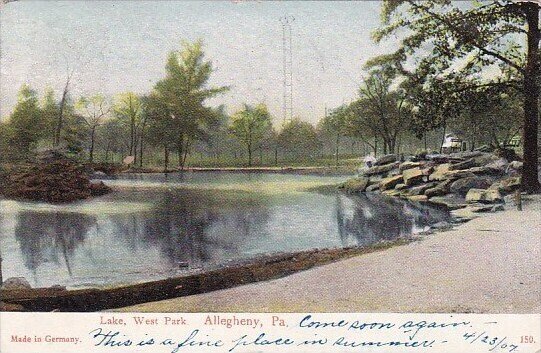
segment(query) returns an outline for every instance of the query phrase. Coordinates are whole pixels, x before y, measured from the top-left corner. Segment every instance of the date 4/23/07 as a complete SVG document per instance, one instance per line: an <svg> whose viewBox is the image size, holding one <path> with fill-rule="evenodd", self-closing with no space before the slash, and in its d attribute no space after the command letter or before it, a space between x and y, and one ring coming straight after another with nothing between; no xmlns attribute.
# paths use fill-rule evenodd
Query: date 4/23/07
<svg viewBox="0 0 541 353"><path fill-rule="evenodd" d="M512 352L517 351L518 347L516 344L512 344L509 342L507 337L498 337L489 335L485 332L479 333L475 332L471 333L467 331L462 337L471 344L477 343L486 344L492 347L488 351L495 351L502 350L508 352ZM520 344L536 343L533 336L521 336Z"/></svg>

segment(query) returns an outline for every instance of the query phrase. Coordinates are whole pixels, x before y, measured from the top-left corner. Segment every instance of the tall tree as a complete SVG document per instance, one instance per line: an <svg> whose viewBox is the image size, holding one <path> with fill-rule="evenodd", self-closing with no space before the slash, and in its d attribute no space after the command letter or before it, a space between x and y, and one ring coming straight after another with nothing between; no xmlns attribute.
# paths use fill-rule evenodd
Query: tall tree
<svg viewBox="0 0 541 353"><path fill-rule="evenodd" d="M264 104L259 104L255 106L252 106L245 104L243 109L233 115L230 129L232 133L237 139L246 149L248 156L248 166L252 166L252 158L253 152L262 142L265 137L269 134L272 129L272 124L270 114L267 108Z"/></svg>
<svg viewBox="0 0 541 353"><path fill-rule="evenodd" d="M524 165L521 185L526 192L539 192L540 188L538 172L538 149L539 83L540 75L539 48L540 40L539 15L541 8L539 4L531 1L493 0L459 5L448 0L417 1L413 0L384 0L382 13L383 27L375 33L375 40L379 41L398 32L406 33L396 52L386 58L402 63L402 67L406 72L407 63L416 62L416 70L429 68L431 75L443 77L448 73L459 70L473 77L479 77L486 67L499 67L501 71L509 74L487 77L483 85L520 85L523 96L524 115L523 120ZM521 38L525 39L523 46L515 41Z"/></svg>
<svg viewBox="0 0 541 353"><path fill-rule="evenodd" d="M338 167L339 157L339 150L341 138L350 134L348 121L350 112L348 106L344 105L333 110L319 122L318 127L324 134L332 137L334 141L335 147L335 163Z"/></svg>
<svg viewBox="0 0 541 353"><path fill-rule="evenodd" d="M36 145L39 140L44 134L45 123L41 117L41 113L38 100L37 92L29 86L25 84L21 88L18 95L18 100L13 112L10 117L9 121L10 143L22 156L26 156Z"/></svg>
<svg viewBox="0 0 541 353"><path fill-rule="evenodd" d="M104 121L111 109L111 105L103 95L98 94L88 98L86 97L81 97L76 106L79 111L80 115L83 119L89 130L90 141L89 152L89 162L92 163L94 158L94 152L96 132L98 128Z"/></svg>
<svg viewBox="0 0 541 353"><path fill-rule="evenodd" d="M284 123L279 135L279 143L282 150L288 155L295 158L304 157L312 158L315 157L315 152L319 150L321 143L318 138L316 129L313 125L297 118L294 118Z"/></svg>
<svg viewBox="0 0 541 353"><path fill-rule="evenodd" d="M55 136L57 119L58 117L59 105L56 100L54 95L54 91L49 87L45 92L44 96L41 103L41 114L45 124L46 124L46 135L54 147L56 140Z"/></svg>
<svg viewBox="0 0 541 353"><path fill-rule="evenodd" d="M168 58L166 66L166 77L157 83L155 87L156 93L167 106L175 123L173 127L176 135L176 146L179 159L179 167L183 169L187 154L194 141L203 136L209 120L216 117L210 108L205 105L207 100L228 90L228 87L208 87L208 82L213 71L212 62L205 60L202 41L198 40L192 43L184 41L181 50L170 52Z"/></svg>
<svg viewBox="0 0 541 353"><path fill-rule="evenodd" d="M376 153L377 147L377 138L379 137L383 143L383 153L395 153L397 140L399 135L405 127L410 112L406 103L406 92L397 82L397 70L393 66L386 63L376 65L371 63L367 66L368 72L359 89L359 99L350 105L353 111L359 124L363 126L365 130L368 130L375 139L373 146Z"/></svg>
<svg viewBox="0 0 541 353"><path fill-rule="evenodd" d="M127 92L117 96L114 108L115 115L128 127L129 133L129 140L128 144L129 148L129 155L134 157L134 165L137 161L138 130L142 122L144 113L142 107L142 102L139 96L132 92Z"/></svg>
<svg viewBox="0 0 541 353"><path fill-rule="evenodd" d="M145 113L148 125L147 127L146 140L155 147L162 149L164 156L164 172L168 172L169 164L169 156L171 148L177 140L177 133L175 129L176 122L173 118L173 115L167 103L158 94L154 93L149 95L145 98Z"/></svg>

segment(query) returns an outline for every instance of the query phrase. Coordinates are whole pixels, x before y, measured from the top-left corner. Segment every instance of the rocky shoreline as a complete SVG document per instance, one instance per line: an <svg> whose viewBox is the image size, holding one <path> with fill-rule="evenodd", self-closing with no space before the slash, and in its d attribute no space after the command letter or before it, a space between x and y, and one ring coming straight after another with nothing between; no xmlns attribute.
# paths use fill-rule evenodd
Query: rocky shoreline
<svg viewBox="0 0 541 353"><path fill-rule="evenodd" d="M339 187L349 194L362 193L380 193L384 195L401 198L416 202L425 202L438 206L444 207L452 211L460 210L461 215L469 211L476 213L501 210L506 202L513 202L517 191L520 191L522 163L516 155L507 151L497 151L493 153L475 151L462 153L423 155L414 156L402 161L398 155L385 155L376 160L373 166L360 170L358 176L347 181Z"/></svg>

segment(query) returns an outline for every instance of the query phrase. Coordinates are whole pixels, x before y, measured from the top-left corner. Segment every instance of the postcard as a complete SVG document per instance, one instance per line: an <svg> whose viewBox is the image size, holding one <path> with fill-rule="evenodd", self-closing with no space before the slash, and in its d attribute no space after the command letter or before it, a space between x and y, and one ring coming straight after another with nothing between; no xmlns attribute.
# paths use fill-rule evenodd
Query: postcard
<svg viewBox="0 0 541 353"><path fill-rule="evenodd" d="M269 1L3 0L0 9L0 347L2 353L336 352L541 353L541 186L540 182L541 2L508 0L464 1L439 0L323 1Z"/></svg>

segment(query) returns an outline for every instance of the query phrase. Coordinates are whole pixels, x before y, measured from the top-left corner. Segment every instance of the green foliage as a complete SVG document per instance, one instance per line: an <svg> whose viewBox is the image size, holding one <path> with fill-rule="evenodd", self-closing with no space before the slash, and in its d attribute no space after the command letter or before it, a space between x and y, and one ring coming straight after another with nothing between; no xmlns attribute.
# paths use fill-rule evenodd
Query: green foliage
<svg viewBox="0 0 541 353"><path fill-rule="evenodd" d="M263 143L264 139L269 137L272 133L272 124L270 115L267 108L264 104L259 104L255 106L252 106L245 104L243 109L233 115L230 130L237 140L246 148L248 155L248 165L252 166L252 154L255 148L259 147Z"/></svg>
<svg viewBox="0 0 541 353"><path fill-rule="evenodd" d="M279 146L288 156L309 156L312 158L316 157L321 144L318 138L316 129L313 125L297 118L295 118L284 123L278 137Z"/></svg>
<svg viewBox="0 0 541 353"><path fill-rule="evenodd" d="M168 114L159 118L172 121L159 123L174 130L174 138L169 142L175 146L179 155L179 165L183 166L187 154L194 141L205 137L208 127L216 117L212 109L205 105L207 100L227 91L229 87L208 87L208 83L213 70L211 62L204 59L203 42L199 40L193 43L183 42L181 51L174 51L169 54L166 66L166 77L157 83L155 87L155 93L159 100L164 104Z"/></svg>
<svg viewBox="0 0 541 353"><path fill-rule="evenodd" d="M8 136L13 151L17 151L21 156L25 156L35 148L37 143L44 135L46 123L41 117L37 94L37 92L25 84L21 88L19 92L17 105L15 106L14 110L9 119Z"/></svg>
<svg viewBox="0 0 541 353"><path fill-rule="evenodd" d="M411 110L406 103L406 92L401 85L399 85L397 69L391 65L387 64L368 67L368 74L365 78L363 83L359 89L359 99L351 103L349 107L350 112L350 118L349 123L352 128L353 134L362 137L366 142L368 136L379 138L383 141L384 152L394 153L396 148L397 140L411 114Z"/></svg>
<svg viewBox="0 0 541 353"><path fill-rule="evenodd" d="M41 115L45 125L45 136L53 143L56 124L56 120L59 113L59 105L55 97L54 92L51 88L47 88L45 92L44 96L41 103Z"/></svg>
<svg viewBox="0 0 541 353"><path fill-rule="evenodd" d="M350 120L350 111L348 105L342 105L330 111L328 115L319 121L318 125L318 129L325 135L329 136L333 138L347 135L351 132L349 124Z"/></svg>

